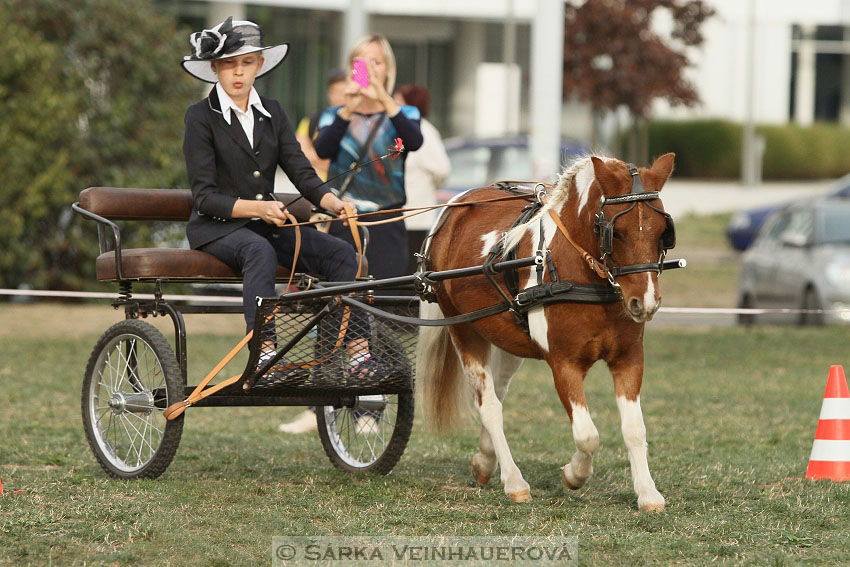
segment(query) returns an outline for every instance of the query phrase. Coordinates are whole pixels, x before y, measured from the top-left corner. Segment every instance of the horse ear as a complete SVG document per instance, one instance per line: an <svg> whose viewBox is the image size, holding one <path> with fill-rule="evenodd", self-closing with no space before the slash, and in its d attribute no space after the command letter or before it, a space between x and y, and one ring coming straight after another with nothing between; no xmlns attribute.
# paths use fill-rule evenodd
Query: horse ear
<svg viewBox="0 0 850 567"><path fill-rule="evenodd" d="M608 188L616 188L618 183L622 183L613 172L609 169L604 160L601 159L595 156L591 156L591 160L593 165L595 179L600 183L601 187Z"/></svg>
<svg viewBox="0 0 850 567"><path fill-rule="evenodd" d="M649 169L654 179L656 187L661 187L667 180L673 171L675 154L673 153L667 153L657 158Z"/></svg>

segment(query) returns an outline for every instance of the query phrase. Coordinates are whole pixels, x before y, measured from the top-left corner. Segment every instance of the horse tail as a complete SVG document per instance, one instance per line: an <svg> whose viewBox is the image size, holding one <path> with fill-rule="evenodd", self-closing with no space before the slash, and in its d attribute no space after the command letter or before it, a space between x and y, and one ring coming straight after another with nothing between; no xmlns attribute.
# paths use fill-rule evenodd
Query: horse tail
<svg viewBox="0 0 850 567"><path fill-rule="evenodd" d="M460 424L470 412L466 411L470 404L470 390L466 385L460 361L453 346L447 326L421 326L418 339L415 383L427 423L438 432L447 432ZM421 302L420 307L420 317L430 319L438 319L444 317L440 308L436 303Z"/></svg>

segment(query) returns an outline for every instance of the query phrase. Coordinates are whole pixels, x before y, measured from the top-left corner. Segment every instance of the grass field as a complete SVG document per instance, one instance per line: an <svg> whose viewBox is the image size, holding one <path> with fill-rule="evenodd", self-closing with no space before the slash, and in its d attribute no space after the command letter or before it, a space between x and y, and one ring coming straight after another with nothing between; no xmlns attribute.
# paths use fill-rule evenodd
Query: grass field
<svg viewBox="0 0 850 567"><path fill-rule="evenodd" d="M121 482L106 478L87 448L79 415L80 376L94 338L4 341L0 366L5 400L0 418L0 471L6 490L27 490L0 497L0 565L270 565L271 536L324 534L571 535L579 537L581 565L746 563L770 565L815 564L833 565L849 562L850 485L803 480L829 365L847 362L848 331L841 329L804 330L767 328L684 331L672 329L649 330L647 341L647 372L642 397L648 433L651 469L669 507L663 515L637 513L610 380L606 368L596 366L587 383L591 412L602 437L593 477L585 488L572 494L561 485L559 469L573 453L568 421L554 394L547 368L532 362L522 368L505 403L506 429L516 460L532 487L533 502L519 506L508 502L497 480L481 490L473 484L467 468L478 438L473 424L449 438L432 435L418 419L406 454L389 477L353 477L336 471L328 462L315 435L282 439L275 426L298 410L257 408L189 409L179 454L165 474L155 481ZM213 352L223 347L223 337L196 338L198 349Z"/></svg>
<svg viewBox="0 0 850 567"><path fill-rule="evenodd" d="M88 354L100 331L89 309L36 306L31 310L0 304L0 477L8 494L0 497L0 565L270 565L272 535L565 535L578 537L581 565L837 565L850 563L850 483L813 482L803 479L830 364L850 365L850 328L677 329L647 326L646 369L642 399L647 428L651 471L668 504L664 514L638 513L609 373L603 364L595 366L586 384L590 410L603 441L594 464L595 474L583 489L571 493L561 483L559 470L574 452L568 420L554 393L548 368L531 360L522 367L505 402L505 429L516 461L531 486L533 501L519 506L508 501L497 478L482 489L473 484L468 464L478 442L475 422L450 437L436 436L417 418L407 451L389 477L349 476L331 467L315 435L282 438L276 425L296 415L298 408L189 408L178 456L157 481L119 482L106 477L87 447L80 416L80 385ZM201 325L190 334L190 371L193 383L232 344L233 335L206 333ZM703 242L694 238L682 246L709 256L717 237L708 232ZM736 269L718 250L713 268ZM717 284L734 294L734 280L726 276ZM105 318L119 318L102 306ZM680 226L681 235L698 230Z"/></svg>

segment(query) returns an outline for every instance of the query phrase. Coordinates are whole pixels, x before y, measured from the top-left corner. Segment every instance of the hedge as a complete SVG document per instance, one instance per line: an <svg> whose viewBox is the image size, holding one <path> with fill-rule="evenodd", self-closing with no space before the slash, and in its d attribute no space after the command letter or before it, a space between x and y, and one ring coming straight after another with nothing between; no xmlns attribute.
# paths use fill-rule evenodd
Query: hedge
<svg viewBox="0 0 850 567"><path fill-rule="evenodd" d="M834 124L819 123L807 128L792 124L782 126L760 125L755 130L765 138L765 152L763 158L763 180L817 179L838 177L850 172L850 128ZM740 177L742 125L738 123L721 120L665 121L659 120L649 124L649 155L655 156L671 151L676 153L676 176L712 179L734 179Z"/></svg>

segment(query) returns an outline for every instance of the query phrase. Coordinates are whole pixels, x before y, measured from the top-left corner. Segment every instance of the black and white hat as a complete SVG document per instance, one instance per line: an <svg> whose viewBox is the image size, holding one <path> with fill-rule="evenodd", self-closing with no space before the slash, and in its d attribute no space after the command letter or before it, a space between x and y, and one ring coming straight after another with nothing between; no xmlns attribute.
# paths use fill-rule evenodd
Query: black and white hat
<svg viewBox="0 0 850 567"><path fill-rule="evenodd" d="M217 78L210 65L211 61L262 51L265 62L257 77L261 76L271 71L282 62L287 54L289 45L285 43L274 46L262 47L262 30L260 26L250 21L233 21L231 16L213 28L191 34L190 41L192 48L192 55L184 57L181 64L188 73L203 81L211 83L217 82Z"/></svg>

